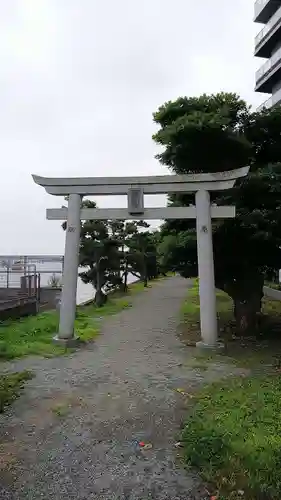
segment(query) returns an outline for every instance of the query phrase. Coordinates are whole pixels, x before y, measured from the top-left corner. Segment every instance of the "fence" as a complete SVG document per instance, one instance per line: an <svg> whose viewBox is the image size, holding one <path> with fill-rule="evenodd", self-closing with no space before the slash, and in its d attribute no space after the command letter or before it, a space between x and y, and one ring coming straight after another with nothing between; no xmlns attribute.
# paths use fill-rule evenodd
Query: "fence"
<svg viewBox="0 0 281 500"><path fill-rule="evenodd" d="M29 255L24 256L8 255L0 255L0 288L20 287L20 276L31 275L37 273L41 275L41 286L47 287L48 286L57 286L61 283L63 268L63 256Z"/></svg>
<svg viewBox="0 0 281 500"><path fill-rule="evenodd" d="M6 317L18 317L29 314L36 314L41 309L50 309L54 307L58 299L58 294L60 294L60 286L63 268L63 258L59 256L0 256L0 319L6 319Z"/></svg>

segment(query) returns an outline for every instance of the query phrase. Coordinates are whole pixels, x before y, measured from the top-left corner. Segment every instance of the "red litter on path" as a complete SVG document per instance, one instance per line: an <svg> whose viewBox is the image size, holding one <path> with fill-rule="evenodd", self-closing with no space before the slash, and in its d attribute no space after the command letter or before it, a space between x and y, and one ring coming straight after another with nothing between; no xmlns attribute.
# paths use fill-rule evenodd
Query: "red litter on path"
<svg viewBox="0 0 281 500"><path fill-rule="evenodd" d="M145 443L141 441L140 443L139 441L139 446L145 450L147 450L152 449L153 445L150 443Z"/></svg>

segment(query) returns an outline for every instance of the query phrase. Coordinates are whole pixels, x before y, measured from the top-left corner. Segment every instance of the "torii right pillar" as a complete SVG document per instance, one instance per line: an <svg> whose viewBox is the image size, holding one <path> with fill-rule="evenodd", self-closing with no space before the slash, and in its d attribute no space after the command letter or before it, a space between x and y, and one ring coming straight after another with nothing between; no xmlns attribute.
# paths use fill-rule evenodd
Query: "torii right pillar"
<svg viewBox="0 0 281 500"><path fill-rule="evenodd" d="M247 175L250 167L243 167L235 170L206 175L202 174L195 196L196 204L196 220L197 242L198 264L199 284L200 306L201 341L197 343L197 347L212 349L223 347L218 341L218 331L216 301L214 262L212 235L212 210L210 199L210 190L215 191L233 188L236 180ZM225 207L221 206L221 217L227 216L224 212ZM212 182L206 182L211 176Z"/></svg>

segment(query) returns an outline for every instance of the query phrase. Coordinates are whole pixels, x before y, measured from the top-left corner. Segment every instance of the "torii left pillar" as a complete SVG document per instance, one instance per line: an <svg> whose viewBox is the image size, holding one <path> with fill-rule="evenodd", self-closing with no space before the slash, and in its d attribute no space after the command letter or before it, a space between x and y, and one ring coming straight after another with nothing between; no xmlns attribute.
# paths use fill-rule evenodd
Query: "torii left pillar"
<svg viewBox="0 0 281 500"><path fill-rule="evenodd" d="M76 346L80 339L74 336L74 324L76 311L77 275L79 260L80 226L81 227L80 217L81 201L81 196L78 194L70 194L68 201L67 222L65 244L65 254L63 276L63 283L60 310L60 315L59 332L54 338L55 342L67 347Z"/></svg>

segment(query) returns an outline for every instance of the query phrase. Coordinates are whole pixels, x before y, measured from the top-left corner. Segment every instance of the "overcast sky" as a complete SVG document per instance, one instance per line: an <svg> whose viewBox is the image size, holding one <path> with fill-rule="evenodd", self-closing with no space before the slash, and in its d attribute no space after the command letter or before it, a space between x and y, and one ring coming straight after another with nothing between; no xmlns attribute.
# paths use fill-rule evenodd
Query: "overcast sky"
<svg viewBox="0 0 281 500"><path fill-rule="evenodd" d="M155 127L152 121L152 114L163 102L184 95L189 96L222 91L235 91L255 107L267 97L253 92L255 70L262 62L253 58L254 36L261 27L253 23L253 0L78 0L0 0L0 155L1 175L0 218L1 233L0 254L63 253L64 237L59 222L45 221L45 208L61 206L63 200L46 194L43 189L33 183L31 173L49 176L80 176L165 174L165 170L154 158L156 148L151 139ZM124 200L98 199L99 206L124 206ZM155 199L147 202L160 205Z"/></svg>

